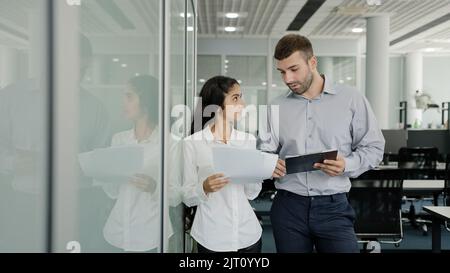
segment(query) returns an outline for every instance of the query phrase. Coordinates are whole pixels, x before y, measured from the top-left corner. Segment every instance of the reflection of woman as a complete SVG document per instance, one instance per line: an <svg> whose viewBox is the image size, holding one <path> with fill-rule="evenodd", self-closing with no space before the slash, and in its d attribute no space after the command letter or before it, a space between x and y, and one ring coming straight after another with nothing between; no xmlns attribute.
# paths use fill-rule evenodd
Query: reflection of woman
<svg viewBox="0 0 450 273"><path fill-rule="evenodd" d="M208 80L204 85L200 94L200 101L196 115L204 113L199 119L203 129L186 138L184 142L184 159L185 163L183 188L184 194L183 199L186 206L198 206L191 230L191 236L198 242L198 252L220 252L227 251L250 252L261 252L261 237L262 229L253 210L248 201L257 197L261 189L261 183L245 184L235 184L230 181L223 174L213 173L211 147L215 145L239 147L250 149L256 149L256 141L254 136L233 129L233 125L239 118L244 105L239 84L235 79L221 76L217 76ZM214 110L213 116L206 113L210 110ZM195 121L192 128L196 132Z"/></svg>
<svg viewBox="0 0 450 273"><path fill-rule="evenodd" d="M113 137L111 146L140 145L144 148L144 173L136 174L128 183L120 184L111 183L103 187L109 196L117 199L104 228L105 239L111 244L127 251L147 251L157 248L159 244L160 234L158 187L157 181L159 166L160 144L158 137L157 123L158 119L158 82L152 77L143 75L130 79L125 94L124 105L126 118L134 123L133 129L117 133Z"/></svg>

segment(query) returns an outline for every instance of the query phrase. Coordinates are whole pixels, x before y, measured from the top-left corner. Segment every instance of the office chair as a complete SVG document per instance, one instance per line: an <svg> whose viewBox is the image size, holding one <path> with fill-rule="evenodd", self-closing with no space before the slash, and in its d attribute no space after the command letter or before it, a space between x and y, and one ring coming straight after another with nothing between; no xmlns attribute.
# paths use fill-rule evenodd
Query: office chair
<svg viewBox="0 0 450 273"><path fill-rule="evenodd" d="M189 207L183 204L183 209L184 231L184 251L187 253L196 253L197 251L197 246L196 241L192 238L190 234L191 228L193 223L197 208L197 206Z"/></svg>
<svg viewBox="0 0 450 273"><path fill-rule="evenodd" d="M273 201L277 193L276 189L274 185L274 180L272 179L268 179L264 181L261 191L258 197L250 202L255 213L262 227L264 224L263 217L271 215L270 214L270 210L271 204Z"/></svg>
<svg viewBox="0 0 450 273"><path fill-rule="evenodd" d="M403 147L399 149L398 156L398 168L403 170L403 179L436 179L436 170L439 153L437 147ZM407 219L413 227L417 228L421 227L424 236L428 235L428 229L427 224L431 224L430 220L421 219L417 216L414 202L421 201L432 201L434 198L426 198L417 195L415 196L404 196L403 200L411 202L407 215ZM424 214L420 217L423 218Z"/></svg>
<svg viewBox="0 0 450 273"><path fill-rule="evenodd" d="M405 173L406 179L434 179L436 176L436 170L439 152L437 147L403 147L399 149L398 156L398 168L400 169L409 170Z"/></svg>
<svg viewBox="0 0 450 273"><path fill-rule="evenodd" d="M403 238L401 202L403 191L402 189L403 185L403 180L358 180L352 180L352 186L349 195L349 201L353 208L356 216L354 225L356 234L360 243L363 243L363 252L373 252L379 243L389 243L398 246Z"/></svg>

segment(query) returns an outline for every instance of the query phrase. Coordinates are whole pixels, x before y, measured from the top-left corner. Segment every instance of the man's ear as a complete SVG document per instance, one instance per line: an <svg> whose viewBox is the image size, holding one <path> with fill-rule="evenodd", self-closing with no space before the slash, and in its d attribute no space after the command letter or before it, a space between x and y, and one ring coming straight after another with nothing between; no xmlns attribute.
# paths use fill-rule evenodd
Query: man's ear
<svg viewBox="0 0 450 273"><path fill-rule="evenodd" d="M317 69L317 62L318 64L317 58L316 56L312 56L309 60L308 62L310 66L310 68L313 72L314 71Z"/></svg>

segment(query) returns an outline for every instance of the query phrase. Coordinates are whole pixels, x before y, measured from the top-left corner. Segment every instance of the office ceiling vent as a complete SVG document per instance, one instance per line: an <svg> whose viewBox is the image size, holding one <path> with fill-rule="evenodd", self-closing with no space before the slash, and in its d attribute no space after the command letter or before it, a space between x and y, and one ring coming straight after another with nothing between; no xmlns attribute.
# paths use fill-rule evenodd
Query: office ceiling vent
<svg viewBox="0 0 450 273"><path fill-rule="evenodd" d="M364 14L368 12L370 8L366 6L338 6L333 9L333 13L335 13L338 15L355 16L359 16Z"/></svg>

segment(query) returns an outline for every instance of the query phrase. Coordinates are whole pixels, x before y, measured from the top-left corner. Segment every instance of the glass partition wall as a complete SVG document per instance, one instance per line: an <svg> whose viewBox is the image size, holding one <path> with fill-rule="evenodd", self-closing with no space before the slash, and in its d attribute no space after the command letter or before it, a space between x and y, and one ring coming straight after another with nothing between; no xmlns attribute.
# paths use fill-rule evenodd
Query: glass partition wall
<svg viewBox="0 0 450 273"><path fill-rule="evenodd" d="M0 21L0 219L0 252L43 252L48 250L49 196L49 164L51 160L49 153L49 116L50 98L49 79L50 74L49 43L48 1L42 0L28 0L16 1L0 0Z"/></svg>
<svg viewBox="0 0 450 273"><path fill-rule="evenodd" d="M0 0L0 113L0 217L0 252L182 252L185 244L181 183L183 176L180 157L180 140L185 137L190 119L187 106L192 105L195 87L196 0L93 0L71 1L27 0L14 1Z"/></svg>

